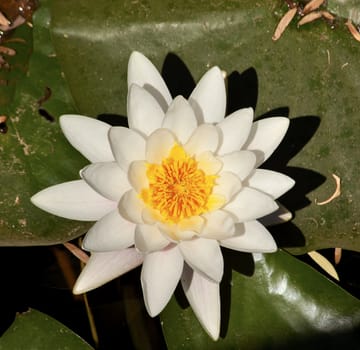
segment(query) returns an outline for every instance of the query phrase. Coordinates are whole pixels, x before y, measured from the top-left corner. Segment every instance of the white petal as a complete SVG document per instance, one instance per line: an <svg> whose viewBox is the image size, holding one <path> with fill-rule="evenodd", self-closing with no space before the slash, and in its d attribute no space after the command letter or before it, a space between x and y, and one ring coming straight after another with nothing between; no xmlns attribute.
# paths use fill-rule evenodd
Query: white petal
<svg viewBox="0 0 360 350"><path fill-rule="evenodd" d="M234 174L229 172L222 172L219 177L219 178L216 179L216 184L213 189L213 194L221 196L225 198L227 202L231 200L238 193L242 187L241 182L238 177Z"/></svg>
<svg viewBox="0 0 360 350"><path fill-rule="evenodd" d="M155 225L138 224L136 228L135 235L135 244L136 248L142 252L148 252L160 250L166 247L170 242L159 230Z"/></svg>
<svg viewBox="0 0 360 350"><path fill-rule="evenodd" d="M225 239L220 242L221 246L235 250L245 252L258 252L265 253L274 252L277 250L277 246L272 236L268 231L262 224L257 221L251 221L243 223L236 225L236 231L234 237L229 238Z"/></svg>
<svg viewBox="0 0 360 350"><path fill-rule="evenodd" d="M220 296L219 285L218 283L208 279L195 271L185 264L183 273L181 279L182 286L185 294L195 314L203 328L210 336L214 340L218 339L220 331Z"/></svg>
<svg viewBox="0 0 360 350"><path fill-rule="evenodd" d="M205 225L201 233L201 237L206 238L210 238L218 240L224 239L229 237L233 235L235 231L235 226L234 221L231 215L221 210L216 210L216 211L204 214L203 216L205 219Z"/></svg>
<svg viewBox="0 0 360 350"><path fill-rule="evenodd" d="M159 72L149 59L139 52L133 51L129 59L128 68L128 88L133 84L137 84L138 86L142 87L151 93L162 107L164 111L165 111L172 100L170 93L164 81Z"/></svg>
<svg viewBox="0 0 360 350"><path fill-rule="evenodd" d="M178 245L185 260L189 266L213 280L217 282L221 281L223 273L223 259L222 255L221 250L217 241L211 239L199 238L194 238L194 239L182 242Z"/></svg>
<svg viewBox="0 0 360 350"><path fill-rule="evenodd" d="M98 162L113 161L114 157L112 153L108 139L108 130L112 127L108 124L93 118L76 115L64 115L60 117L60 126L63 132L70 143L76 149L91 162Z"/></svg>
<svg viewBox="0 0 360 350"><path fill-rule="evenodd" d="M256 162L256 157L254 152L248 151L236 151L231 153L224 155L219 158L223 164L222 171L228 171L233 173L239 176L240 180L244 180L254 169Z"/></svg>
<svg viewBox="0 0 360 350"><path fill-rule="evenodd" d="M196 159L198 163L197 165L199 169L203 171L208 175L214 175L218 173L222 168L222 162L214 156L212 152L208 151L200 154L196 156Z"/></svg>
<svg viewBox="0 0 360 350"><path fill-rule="evenodd" d="M245 181L249 186L255 188L270 195L275 199L281 196L294 186L295 182L294 180L287 176L277 172L263 169L256 169L254 173Z"/></svg>
<svg viewBox="0 0 360 350"><path fill-rule="evenodd" d="M271 226L284 223L292 219L293 216L291 212L286 209L285 207L278 203L279 207L276 211L259 219L260 222L265 226Z"/></svg>
<svg viewBox="0 0 360 350"><path fill-rule="evenodd" d="M170 129L178 138L179 142L183 144L187 142L189 138L197 126L197 120L193 110L186 99L181 96L177 96L173 101L168 110L164 119L162 127Z"/></svg>
<svg viewBox="0 0 360 350"><path fill-rule="evenodd" d="M55 215L69 219L84 221L94 221L99 219L116 208L117 203L109 200L99 194L95 191L83 180L76 180L49 187L35 194L31 199L32 203L41 209Z"/></svg>
<svg viewBox="0 0 360 350"><path fill-rule="evenodd" d="M130 185L127 179L127 174L120 168L116 162L108 162L104 163L94 163L88 166L81 170L80 174L82 178L86 181L88 185L103 196L113 201L118 202L123 194L130 189Z"/></svg>
<svg viewBox="0 0 360 350"><path fill-rule="evenodd" d="M132 222L137 223L143 223L142 214L142 212L145 206L144 202L140 199L138 195L134 190L129 190L131 191L126 192L121 199L119 205L119 211L122 216L126 219Z"/></svg>
<svg viewBox="0 0 360 350"><path fill-rule="evenodd" d="M142 264L143 259L143 255L134 248L129 248L120 251L106 252L100 252L92 253L90 258L77 280L73 289L73 294L81 294L97 288Z"/></svg>
<svg viewBox="0 0 360 350"><path fill-rule="evenodd" d="M145 140L139 133L133 130L123 127L112 127L109 131L109 137L111 148L113 152L115 158L121 169L127 172L129 166L132 161L145 159Z"/></svg>
<svg viewBox="0 0 360 350"><path fill-rule="evenodd" d="M217 123L224 119L226 106L226 95L224 79L219 67L214 67L205 73L196 86L189 98L189 101L194 110L199 122L212 123Z"/></svg>
<svg viewBox="0 0 360 350"><path fill-rule="evenodd" d="M147 188L149 187L148 179L146 174L147 170L147 166L145 161L135 161L130 164L128 175L129 180L134 189L139 193L142 189Z"/></svg>
<svg viewBox="0 0 360 350"><path fill-rule="evenodd" d="M127 107L128 113L128 119L129 127L136 130L145 135L149 135L158 128L160 128L164 118L164 112L159 104L155 98L146 90L134 84L130 86L128 97L128 103Z"/></svg>
<svg viewBox="0 0 360 350"><path fill-rule="evenodd" d="M166 248L164 250L147 254L144 260L141 275L141 281L146 309L150 316L154 317L160 313L169 301L177 285L182 273L184 263L181 254L176 246L172 247Z"/></svg>
<svg viewBox="0 0 360 350"><path fill-rule="evenodd" d="M278 207L275 201L269 196L261 192L251 188L243 187L241 191L237 194L233 201L226 205L223 209L229 212L235 216L238 222L242 222L249 221L262 217L271 213L275 211Z"/></svg>
<svg viewBox="0 0 360 350"><path fill-rule="evenodd" d="M240 150L246 141L249 135L251 129L254 113L252 108L246 108L235 111L227 117L217 125L221 131L221 140L220 145L218 150L218 154L222 155L231 152Z"/></svg>
<svg viewBox="0 0 360 350"><path fill-rule="evenodd" d="M289 119L282 117L274 117L260 120L253 123L248 140L247 141L243 148L249 150L253 150L257 156L257 166L263 163L274 151L278 146L282 140L285 135L289 125Z"/></svg>
<svg viewBox="0 0 360 350"><path fill-rule="evenodd" d="M173 134L167 129L159 129L152 133L149 137L146 144L146 158L147 162L160 164L164 158L168 157L171 149L176 144L176 140Z"/></svg>
<svg viewBox="0 0 360 350"><path fill-rule="evenodd" d="M209 151L214 153L217 149L219 141L219 130L214 126L210 124L202 124L196 129L190 138L188 142L184 145L184 149L191 155L199 155L204 152Z"/></svg>
<svg viewBox="0 0 360 350"><path fill-rule="evenodd" d="M101 252L102 251L108 251L121 250L134 244L134 234L136 225L133 223L126 220L119 214L118 210L114 210L102 218L93 225L87 233L82 244L82 245L85 250Z"/></svg>

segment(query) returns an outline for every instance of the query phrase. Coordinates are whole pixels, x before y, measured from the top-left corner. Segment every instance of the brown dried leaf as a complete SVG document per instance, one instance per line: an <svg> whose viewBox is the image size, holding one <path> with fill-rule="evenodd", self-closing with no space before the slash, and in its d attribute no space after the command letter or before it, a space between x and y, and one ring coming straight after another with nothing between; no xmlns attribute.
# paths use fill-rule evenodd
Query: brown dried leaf
<svg viewBox="0 0 360 350"><path fill-rule="evenodd" d="M286 28L294 17L297 11L297 8L295 7L290 9L289 9L281 19L278 24L273 35L272 40L275 41L279 39Z"/></svg>
<svg viewBox="0 0 360 350"><path fill-rule="evenodd" d="M322 13L320 12L312 12L306 15L298 22L298 26L301 26L307 23L313 22L313 21L322 17Z"/></svg>
<svg viewBox="0 0 360 350"><path fill-rule="evenodd" d="M306 4L306 5L303 10L303 14L306 14L319 8L325 1L326 0L313 0Z"/></svg>

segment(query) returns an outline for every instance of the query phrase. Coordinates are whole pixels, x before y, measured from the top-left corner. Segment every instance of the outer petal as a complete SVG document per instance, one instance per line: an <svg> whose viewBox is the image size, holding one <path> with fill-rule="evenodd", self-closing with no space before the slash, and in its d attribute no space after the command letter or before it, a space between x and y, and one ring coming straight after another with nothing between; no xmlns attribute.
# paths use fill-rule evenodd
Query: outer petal
<svg viewBox="0 0 360 350"><path fill-rule="evenodd" d="M120 201L119 206L119 211L122 216L126 219L132 222L137 223L143 223L142 214L143 208L144 210L145 205L142 200L138 197L137 193L133 190L130 190L124 194Z"/></svg>
<svg viewBox="0 0 360 350"><path fill-rule="evenodd" d="M110 125L93 118L76 115L64 115L60 117L60 126L63 132L70 143L76 149L91 162L100 162L113 161L114 159L107 136Z"/></svg>
<svg viewBox="0 0 360 350"><path fill-rule="evenodd" d="M254 169L256 162L256 157L254 152L248 151L236 151L231 153L230 153L220 157L219 158L223 164L222 171L227 171L231 172L235 174L243 181Z"/></svg>
<svg viewBox="0 0 360 350"><path fill-rule="evenodd" d="M292 219L292 213L285 208L285 207L278 203L279 207L276 211L259 219L260 222L265 226L271 226L284 223Z"/></svg>
<svg viewBox="0 0 360 350"><path fill-rule="evenodd" d="M191 155L199 155L207 151L215 152L217 150L219 142L219 133L218 128L210 124L202 124L196 129L192 135L189 140L184 146L185 150Z"/></svg>
<svg viewBox="0 0 360 350"><path fill-rule="evenodd" d="M201 237L205 238L209 238L219 240L227 238L233 235L235 231L235 226L234 221L230 214L229 214L224 211L220 210L216 210L216 211L204 214L203 216L206 221L205 225L201 233Z"/></svg>
<svg viewBox="0 0 360 350"><path fill-rule="evenodd" d="M109 137L111 148L115 158L121 169L127 172L129 166L132 161L137 160L145 160L145 139L137 132L131 129L123 127L112 127L109 131Z"/></svg>
<svg viewBox="0 0 360 350"><path fill-rule="evenodd" d="M130 86L127 102L128 119L129 127L136 130L145 135L149 135L155 130L161 127L163 120L165 115L163 110L155 98L146 90L134 84Z"/></svg>
<svg viewBox="0 0 360 350"><path fill-rule="evenodd" d="M210 336L214 340L218 339L220 331L220 298L219 285L218 283L208 279L201 274L193 270L185 264L183 273L181 279L182 286L185 294L195 314L203 328Z"/></svg>
<svg viewBox="0 0 360 350"><path fill-rule="evenodd" d="M226 205L223 209L229 212L235 216L238 222L242 222L249 221L262 217L271 213L275 211L278 207L275 201L269 196L261 192L251 188L245 187L236 195L233 201Z"/></svg>
<svg viewBox="0 0 360 350"><path fill-rule="evenodd" d="M210 239L200 238L196 238L191 240L185 241L182 242L178 245L185 260L189 266L216 282L220 283L223 273L223 259L222 255L221 250L217 241Z"/></svg>
<svg viewBox="0 0 360 350"><path fill-rule="evenodd" d="M104 163L95 163L90 165L86 167L80 172L81 176L94 190L110 200L118 202L123 194L130 189L130 185L127 179L127 174L120 168L116 162L108 162Z"/></svg>
<svg viewBox="0 0 360 350"><path fill-rule="evenodd" d="M277 172L263 169L256 169L254 173L248 178L246 182L247 182L248 186L255 188L270 195L275 199L279 197L285 193L294 186L295 182L294 180L287 176Z"/></svg>
<svg viewBox="0 0 360 350"><path fill-rule="evenodd" d="M169 108L167 112L162 126L171 130L178 138L179 142L183 144L187 142L189 138L197 126L197 120L193 110L186 99L181 96L177 96L173 101Z"/></svg>
<svg viewBox="0 0 360 350"><path fill-rule="evenodd" d="M275 117L271 118L264 119L254 122L248 139L246 143L243 148L249 150L253 150L257 156L257 166L263 163L274 151L278 146L282 140L285 135L289 125L289 119L282 117Z"/></svg>
<svg viewBox="0 0 360 350"><path fill-rule="evenodd" d="M249 222L238 224L236 225L236 229L235 236L224 240L220 241L221 246L235 250L245 252L264 252L262 253L274 252L277 250L277 246L272 236L268 231L262 224L257 221L249 221Z"/></svg>
<svg viewBox="0 0 360 350"><path fill-rule="evenodd" d="M236 111L231 114L217 125L221 131L221 142L218 150L218 154L223 155L231 152L240 150L246 141L249 135L251 129L254 113L252 108L245 108Z"/></svg>
<svg viewBox="0 0 360 350"><path fill-rule="evenodd" d="M165 158L169 155L171 148L176 144L176 140L172 132L167 129L158 129L150 135L147 141L146 146L146 160L150 163L155 163L160 164L164 158Z"/></svg>
<svg viewBox="0 0 360 350"><path fill-rule="evenodd" d="M136 225L133 223L126 220L119 214L118 210L114 210L102 218L93 225L87 233L82 244L83 249L95 252L108 251L121 250L134 244L134 234Z"/></svg>
<svg viewBox="0 0 360 350"><path fill-rule="evenodd" d="M128 88L133 84L137 84L138 86L142 87L151 93L162 107L165 112L172 99L170 93L163 79L158 71L151 61L142 54L136 51L133 51L129 59L128 66Z"/></svg>
<svg viewBox="0 0 360 350"><path fill-rule="evenodd" d="M226 106L226 95L224 79L220 70L218 67L214 67L205 73L196 86L189 98L189 101L194 110L199 122L212 123L217 123L224 119Z"/></svg>
<svg viewBox="0 0 360 350"><path fill-rule="evenodd" d="M101 252L93 253L78 278L73 289L73 294L80 294L95 289L135 268L141 264L143 260L143 255L134 248L131 248L120 251L106 252Z"/></svg>
<svg viewBox="0 0 360 350"><path fill-rule="evenodd" d="M83 180L76 180L49 187L35 194L31 199L32 203L41 209L55 215L69 219L85 221L94 221L99 219L116 208L117 203L109 200L99 194L95 191Z"/></svg>
<svg viewBox="0 0 360 350"><path fill-rule="evenodd" d="M140 224L136 226L135 237L135 245L137 249L144 253L149 252L160 250L166 247L170 243L155 225Z"/></svg>
<svg viewBox="0 0 360 350"><path fill-rule="evenodd" d="M141 282L144 296L145 306L150 316L156 316L162 311L170 299L177 285L182 273L184 262L177 246L173 246L160 251L147 254L144 260L141 276Z"/></svg>

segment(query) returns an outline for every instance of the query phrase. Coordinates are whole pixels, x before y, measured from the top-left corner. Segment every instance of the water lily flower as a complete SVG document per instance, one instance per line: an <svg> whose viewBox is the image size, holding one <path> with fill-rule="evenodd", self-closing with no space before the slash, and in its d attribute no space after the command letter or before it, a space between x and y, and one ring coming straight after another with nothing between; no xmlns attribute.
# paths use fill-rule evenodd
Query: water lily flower
<svg viewBox="0 0 360 350"><path fill-rule="evenodd" d="M270 233L259 220L279 220L279 207L276 200L293 186L294 181L285 175L272 171L258 168L275 150L285 135L290 121L286 118L274 117L253 122L253 110L249 108L238 110L225 118L226 98L224 79L219 67L213 67L202 77L188 99L178 96L173 99L163 79L153 64L143 54L132 52L128 67L128 97L127 108L129 128L113 127L95 119L76 115L63 115L60 120L61 129L71 144L92 163L80 171L81 179L60 184L44 189L32 197L32 202L45 211L68 219L96 221L84 238L83 248L92 254L74 286L74 294L83 293L92 290L142 264L141 281L146 309L151 316L157 316L167 304L180 281L186 297L203 328L215 340L219 337L220 323L220 300L219 287L223 274L223 258L220 246L243 252L275 252L277 247ZM285 211L282 218L289 218L289 213Z"/></svg>

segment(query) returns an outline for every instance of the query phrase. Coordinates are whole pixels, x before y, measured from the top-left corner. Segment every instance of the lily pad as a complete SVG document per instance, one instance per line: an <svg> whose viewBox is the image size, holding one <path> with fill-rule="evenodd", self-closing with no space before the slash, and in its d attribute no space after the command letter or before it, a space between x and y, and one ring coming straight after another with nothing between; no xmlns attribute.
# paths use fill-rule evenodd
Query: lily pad
<svg viewBox="0 0 360 350"><path fill-rule="evenodd" d="M126 115L126 65L131 51L136 50L143 52L160 68L173 93L188 94L193 83L212 65L218 65L229 74L229 110L247 106L256 107L257 116L280 114L291 117L291 131L267 165L294 177L298 184L283 201L295 215L293 225L285 225L274 233L279 244L294 253L302 253L316 249L336 246L360 251L359 192L357 181L360 161L357 156L357 137L360 131L357 104L359 98L358 61L360 46L342 25L333 30L320 20L298 29L294 20L276 43L271 40L275 27L287 8L277 1L267 0L260 3L251 1L188 1L180 3L171 1L119 1L105 0L100 2L55 0L42 2L34 20L34 51L27 76L21 81L21 89L17 89L14 104L14 113L6 139L2 138L1 178L5 188L0 207L2 211L1 244L47 244L64 241L74 237L86 230L88 224L59 219L34 208L29 202L30 196L44 187L76 178L78 171L87 162L71 148L61 134L57 120L58 114L74 112L119 122L121 115ZM48 86L54 94L42 107L56 119L53 123L38 115L38 102ZM330 197L335 188L333 173L341 178L341 196L321 207L315 203Z"/></svg>
<svg viewBox="0 0 360 350"><path fill-rule="evenodd" d="M0 209L1 213L0 224L0 245L35 245L50 244L67 241L85 232L89 224L67 221L45 214L30 203L30 197L39 190L52 184L72 179L77 176L78 170L87 163L81 156L75 152L65 139L60 130L58 122L58 115L76 111L57 60L51 41L49 29L50 17L49 10L44 2L34 17L33 42L33 52L28 65L26 60L32 40L28 29L22 29L27 41L17 53L16 58L22 65L18 65L15 60L11 62L13 70L8 78L11 83L7 92L6 109L8 117L7 124L9 131L5 134L0 134L0 170L1 188ZM45 95L49 95L47 101Z"/></svg>
<svg viewBox="0 0 360 350"><path fill-rule="evenodd" d="M222 329L220 338L216 343L202 330L191 309L183 303L182 295L178 293L178 302L174 297L161 315L163 329L168 349L294 349L334 349L338 348L357 349L360 339L360 302L311 268L288 254L282 251L273 254L255 255L255 265L250 254L230 253L225 255L228 268L221 285L222 309Z"/></svg>
<svg viewBox="0 0 360 350"><path fill-rule="evenodd" d="M50 317L38 311L32 309L25 313L18 315L13 323L7 331L0 337L0 349L3 350L13 349L22 350L46 350L50 349L59 350L67 350L71 349L82 350L89 350L94 349L78 336L62 324Z"/></svg>

